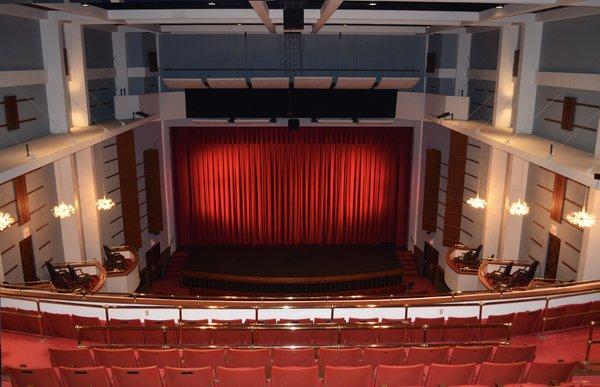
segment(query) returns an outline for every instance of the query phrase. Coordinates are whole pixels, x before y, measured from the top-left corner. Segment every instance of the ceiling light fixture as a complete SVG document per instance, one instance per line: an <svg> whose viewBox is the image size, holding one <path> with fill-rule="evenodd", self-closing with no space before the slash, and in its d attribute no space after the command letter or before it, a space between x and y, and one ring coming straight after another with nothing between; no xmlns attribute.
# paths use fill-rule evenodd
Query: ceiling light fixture
<svg viewBox="0 0 600 387"><path fill-rule="evenodd" d="M84 7L90 7L90 4L86 3L81 3L81 6Z"/></svg>
<svg viewBox="0 0 600 387"><path fill-rule="evenodd" d="M0 211L0 231L2 231L11 226L15 221L15 220L9 212L5 213Z"/></svg>
<svg viewBox="0 0 600 387"><path fill-rule="evenodd" d="M76 211L75 207L71 204L66 204L62 199L59 204L53 207L52 212L54 217L62 219L67 218L74 214ZM62 177L61 168L59 164L58 168L59 176L59 182L58 197L63 198L62 191Z"/></svg>
<svg viewBox="0 0 600 387"><path fill-rule="evenodd" d="M97 200L97 206L98 210L108 210L114 207L115 205L114 201L112 199L104 197L102 198Z"/></svg>
<svg viewBox="0 0 600 387"><path fill-rule="evenodd" d="M216 3L212 1L207 4L210 6L215 6L216 4Z"/></svg>
<svg viewBox="0 0 600 387"><path fill-rule="evenodd" d="M523 216L529 213L530 209L526 201L518 198L518 200L511 203L509 207L509 214L517 216ZM523 170L525 163L522 159L521 171L519 180L522 184ZM514 157L513 162L514 164Z"/></svg>
<svg viewBox="0 0 600 387"><path fill-rule="evenodd" d="M427 29L431 28L431 25L426 25L425 29L426 28Z"/></svg>
<svg viewBox="0 0 600 387"><path fill-rule="evenodd" d="M596 223L596 219L594 215L590 213L586 212L587 196L588 198L589 188L587 188L584 201L584 204L581 211L575 211L571 212L566 216L566 220L570 223L578 227L583 228L587 228L591 227Z"/></svg>
<svg viewBox="0 0 600 387"><path fill-rule="evenodd" d="M504 5L500 4L499 4L494 8L499 9L503 9L504 7Z"/></svg>
<svg viewBox="0 0 600 387"><path fill-rule="evenodd" d="M378 4L375 2L371 2L370 1L369 6L375 6Z"/></svg>
<svg viewBox="0 0 600 387"><path fill-rule="evenodd" d="M476 209L484 209L488 203L484 199L479 196L480 189L481 175L482 154L483 150L483 143L481 143L479 147L480 151L479 160L479 171L477 179L477 188L476 197L472 197L467 200L467 204Z"/></svg>

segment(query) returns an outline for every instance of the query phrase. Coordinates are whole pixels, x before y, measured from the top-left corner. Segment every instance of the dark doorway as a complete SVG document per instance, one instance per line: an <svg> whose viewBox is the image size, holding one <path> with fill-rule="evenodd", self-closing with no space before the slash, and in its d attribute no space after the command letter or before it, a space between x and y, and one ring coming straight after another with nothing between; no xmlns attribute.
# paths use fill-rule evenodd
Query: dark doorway
<svg viewBox="0 0 600 387"><path fill-rule="evenodd" d="M551 234L549 234L548 248L547 249L545 270L544 274L544 278L555 279L556 277L558 263L559 259L561 240L557 237Z"/></svg>
<svg viewBox="0 0 600 387"><path fill-rule="evenodd" d="M29 237L19 242L22 269L25 282L33 281L37 281L39 280L36 274L35 261L33 246L31 235Z"/></svg>

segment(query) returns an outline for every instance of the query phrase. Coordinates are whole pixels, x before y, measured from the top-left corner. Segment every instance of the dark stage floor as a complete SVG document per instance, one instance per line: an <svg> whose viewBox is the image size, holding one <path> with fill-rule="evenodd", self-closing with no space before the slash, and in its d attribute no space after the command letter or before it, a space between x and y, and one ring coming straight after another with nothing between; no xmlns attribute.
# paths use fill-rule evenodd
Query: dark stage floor
<svg viewBox="0 0 600 387"><path fill-rule="evenodd" d="M342 276L387 271L401 268L401 264L396 255L396 246L389 244L377 245L296 245L250 246L246 245L214 246L196 246L188 248L189 256L184 265L182 270L236 276L267 277L315 277Z"/></svg>

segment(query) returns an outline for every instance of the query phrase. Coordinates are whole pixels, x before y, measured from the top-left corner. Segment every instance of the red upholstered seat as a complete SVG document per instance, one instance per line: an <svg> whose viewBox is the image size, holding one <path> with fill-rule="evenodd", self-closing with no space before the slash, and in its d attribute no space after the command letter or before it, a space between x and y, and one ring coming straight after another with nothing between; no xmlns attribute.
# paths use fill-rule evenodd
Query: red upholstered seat
<svg viewBox="0 0 600 387"><path fill-rule="evenodd" d="M489 328L481 328L481 336L482 340L491 340L506 339L508 331L506 328L500 327L491 327ZM483 324L497 324L512 323L514 319L515 315L513 312L508 314L496 315L489 315Z"/></svg>
<svg viewBox="0 0 600 387"><path fill-rule="evenodd" d="M583 325L586 320L587 316L585 313L589 311L592 306L591 302L586 303L578 304L571 304L567 305L565 310L564 317L560 321L559 325L559 329L566 329L576 327Z"/></svg>
<svg viewBox="0 0 600 387"><path fill-rule="evenodd" d="M406 365L425 364L430 364L432 363L443 364L447 363L449 351L449 346L444 346L440 347L410 347L408 353Z"/></svg>
<svg viewBox="0 0 600 387"><path fill-rule="evenodd" d="M466 385L471 383L474 377L475 369L476 365L474 364L453 365L437 364L431 364L426 381L425 386L430 387L436 387L442 384L450 386L462 385Z"/></svg>
<svg viewBox="0 0 600 387"><path fill-rule="evenodd" d="M382 323L387 324L401 325L406 327L406 328L388 329L384 329L380 331L380 343L386 345L391 345L404 344L408 342L409 334L410 332L407 328L410 324L410 319L398 319L382 318L381 321Z"/></svg>
<svg viewBox="0 0 600 387"><path fill-rule="evenodd" d="M467 324L479 324L479 319L475 315L470 317L448 317L446 323L447 329L446 327L444 339L446 342L453 343L467 342L475 339L478 332L477 328L448 328L448 327Z"/></svg>
<svg viewBox="0 0 600 387"><path fill-rule="evenodd" d="M90 351L85 348L77 349L79 348L66 349L48 348L52 365L56 367L60 366L76 368L87 367L93 367L94 363Z"/></svg>
<svg viewBox="0 0 600 387"><path fill-rule="evenodd" d="M163 387L162 380L158 367L154 366L150 367L127 368L119 367L111 367L111 371L113 379L119 387Z"/></svg>
<svg viewBox="0 0 600 387"><path fill-rule="evenodd" d="M162 330L148 329L149 330L144 330L145 340L147 344L156 345L164 345L164 338ZM146 319L143 323L143 327L154 328L159 328L162 326L173 327L177 326L174 320L152 320ZM172 345L176 345L178 342L178 335L177 330L166 330L166 344L171 346Z"/></svg>
<svg viewBox="0 0 600 387"><path fill-rule="evenodd" d="M212 345L227 346L235 346L247 344L249 343L249 331L245 329L223 329L221 330L210 330L209 334L210 340ZM239 325L243 324L242 319L229 320L213 319L212 323L220 324Z"/></svg>
<svg viewBox="0 0 600 387"><path fill-rule="evenodd" d="M348 367L359 366L361 361L361 350L358 348L319 348L319 362L321 366L346 366Z"/></svg>
<svg viewBox="0 0 600 387"><path fill-rule="evenodd" d="M165 379L167 387L177 387L181 386L188 387L210 387L214 386L214 382L213 371L211 367L193 368L183 368L165 367Z"/></svg>
<svg viewBox="0 0 600 387"><path fill-rule="evenodd" d="M97 343L105 343L107 336L105 330L82 330L79 332L79 336L82 341ZM100 327L104 326L104 322L97 317L89 317L73 315L72 317L74 324L79 326L94 327Z"/></svg>
<svg viewBox="0 0 600 387"><path fill-rule="evenodd" d="M322 330L314 330L314 341L315 345L329 345L338 344L337 337L337 330ZM317 324L345 324L347 321L343 318L315 318L314 321Z"/></svg>
<svg viewBox="0 0 600 387"><path fill-rule="evenodd" d="M378 341L378 331L371 329L347 329L343 331L343 335L342 337L344 344L349 345L367 345L376 344ZM353 324L357 326L364 325L368 328L369 323L377 323L379 318L367 318L363 319L359 318L354 318L350 317L348 321L349 324Z"/></svg>
<svg viewBox="0 0 600 387"><path fill-rule="evenodd" d="M316 387L320 384L317 366L307 367L280 367L274 366L272 370L271 382L270 387Z"/></svg>
<svg viewBox="0 0 600 387"><path fill-rule="evenodd" d="M506 363L523 362L521 361L529 362L533 361L535 355L536 349L536 345L509 346L502 345L497 347L497 348L492 361L495 363Z"/></svg>
<svg viewBox="0 0 600 387"><path fill-rule="evenodd" d="M55 313L43 312L43 317L44 321L48 328L50 335L54 337L60 337L70 339L75 339L75 330L74 328L75 324L73 318L70 314L61 314Z"/></svg>
<svg viewBox="0 0 600 387"><path fill-rule="evenodd" d="M205 319L203 320L180 320L180 324L182 324L186 327L188 327L191 329L181 329L181 341L183 345L196 346L206 346L210 345L211 341L210 335L211 331L207 329L193 329L194 326L206 324L209 322Z"/></svg>
<svg viewBox="0 0 600 387"><path fill-rule="evenodd" d="M519 312L515 314L511 331L511 335L523 335L532 333L535 326L540 316L541 310L535 310L533 311Z"/></svg>
<svg viewBox="0 0 600 387"><path fill-rule="evenodd" d="M421 327L424 325L432 326L437 326L444 325L444 317L432 318L422 318L416 317L411 325L414 327ZM439 342L443 341L444 335L444 328L435 328L427 330L427 342ZM412 328L411 342L416 343L424 343L424 333L422 329L418 329Z"/></svg>
<svg viewBox="0 0 600 387"><path fill-rule="evenodd" d="M493 350L493 346L455 346L452 352L452 355L449 364L457 365L459 364L480 363L485 362L490 360Z"/></svg>
<svg viewBox="0 0 600 387"><path fill-rule="evenodd" d="M591 321L600 321L600 300L598 300L592 302L587 317L583 322L587 325Z"/></svg>
<svg viewBox="0 0 600 387"><path fill-rule="evenodd" d="M404 365L406 360L406 354L404 348L365 348L363 355L363 360L362 364L367 365L371 365L375 369L380 365Z"/></svg>
<svg viewBox="0 0 600 387"><path fill-rule="evenodd" d="M233 368L246 367L244 368L263 367L268 374L270 370L270 353L269 349L229 349L227 356L227 366Z"/></svg>
<svg viewBox="0 0 600 387"><path fill-rule="evenodd" d="M280 330L280 341L281 345L309 345L313 344L314 340L314 331L307 329L301 329L297 330ZM279 323L285 324L289 323L298 324L312 324L312 321L309 317L304 319L280 319Z"/></svg>
<svg viewBox="0 0 600 387"><path fill-rule="evenodd" d="M578 364L577 362L556 362L548 363L534 362L531 366L527 375L524 381L526 383L536 383L540 384L553 385L564 382L570 381L575 370Z"/></svg>
<svg viewBox="0 0 600 387"><path fill-rule="evenodd" d="M238 368L230 368L218 367L219 381L219 387L266 387L265 371L264 367Z"/></svg>
<svg viewBox="0 0 600 387"><path fill-rule="evenodd" d="M255 344L265 346L271 346L279 344L279 330L276 329L256 329L255 334ZM252 322L260 327L261 324L267 324L269 325L276 324L276 319L275 318L271 319L264 319Z"/></svg>
<svg viewBox="0 0 600 387"><path fill-rule="evenodd" d="M536 332L544 329L544 331L549 331L558 329L562 316L565 314L567 307L566 305L560 306L547 309L545 315L543 311L540 318L538 321L538 327L536 328ZM546 318L545 323L544 322L544 317Z"/></svg>
<svg viewBox="0 0 600 387"><path fill-rule="evenodd" d="M143 345L145 342L143 330L131 329L132 330L125 329L119 330L109 330L109 336L111 345L112 344ZM141 321L138 319L110 319L108 325L111 326L126 328L126 327L139 328L143 326Z"/></svg>
<svg viewBox="0 0 600 387"><path fill-rule="evenodd" d="M413 386L418 386L423 385L424 371L426 367L422 364L416 364L418 365L404 366L398 366L380 365L376 371L375 387L390 387Z"/></svg>
<svg viewBox="0 0 600 387"><path fill-rule="evenodd" d="M347 367L341 366L342 367L330 366L326 366L324 376L324 385L327 387L371 387L372 381L372 366Z"/></svg>
<svg viewBox="0 0 600 387"><path fill-rule="evenodd" d="M21 332L25 330L22 325L18 315L14 314L18 311L14 308L1 307L0 310L0 328L4 331L10 331Z"/></svg>
<svg viewBox="0 0 600 387"><path fill-rule="evenodd" d="M476 384L492 386L509 384L510 383L520 383L523 377L527 362L505 363L496 363L484 362L481 366L476 380Z"/></svg>
<svg viewBox="0 0 600 387"><path fill-rule="evenodd" d="M101 366L96 367L83 367L79 368L59 367L60 374L65 383L66 387L108 387L112 386L110 378L105 367Z"/></svg>
<svg viewBox="0 0 600 387"><path fill-rule="evenodd" d="M181 362L179 353L179 349L138 349L138 362L141 367L156 366L160 368L168 367L181 367Z"/></svg>
<svg viewBox="0 0 600 387"><path fill-rule="evenodd" d="M285 349L287 348L275 348L273 351L273 365L280 367L311 367L316 365L315 356L315 350L311 348Z"/></svg>
<svg viewBox="0 0 600 387"><path fill-rule="evenodd" d="M130 348L122 349L107 349L95 348L93 351L96 365L111 367L115 366L120 367L128 367L130 368L137 367L137 363L134 351Z"/></svg>
<svg viewBox="0 0 600 387"><path fill-rule="evenodd" d="M182 353L183 365L187 368L196 368L211 367L216 373L217 367L226 365L225 349L220 348L218 349L183 349Z"/></svg>
<svg viewBox="0 0 600 387"><path fill-rule="evenodd" d="M12 382L15 387L61 387L59 379L53 368L19 368L7 367L5 368L10 377Z"/></svg>

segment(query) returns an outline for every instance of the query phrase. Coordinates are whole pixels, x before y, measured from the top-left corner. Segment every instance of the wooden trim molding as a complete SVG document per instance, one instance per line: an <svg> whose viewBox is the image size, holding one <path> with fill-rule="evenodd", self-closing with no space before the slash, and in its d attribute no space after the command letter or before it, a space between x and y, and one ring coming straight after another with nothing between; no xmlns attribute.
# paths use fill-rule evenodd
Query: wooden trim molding
<svg viewBox="0 0 600 387"><path fill-rule="evenodd" d="M129 131L116 136L117 150L117 156L119 172L119 183L121 191L121 204L123 220L124 238L125 244L137 248L141 247L141 233L137 179L137 175L135 153L135 144L133 131Z"/></svg>
<svg viewBox="0 0 600 387"><path fill-rule="evenodd" d="M553 197L552 208L550 214L550 218L558 223L562 223L563 214L565 198L567 182L567 178L559 174L554 174L554 182Z"/></svg>
<svg viewBox="0 0 600 387"><path fill-rule="evenodd" d="M422 229L426 231L435 232L437 225L437 220L439 197L439 186L441 163L441 151L437 149L426 149L425 176L423 199Z"/></svg>
<svg viewBox="0 0 600 387"><path fill-rule="evenodd" d="M461 221L462 217L463 198L465 189L464 185L465 177L468 137L456 131L451 131L448 170L448 179L446 199L444 228L443 237L443 245L449 247L456 245L460 242Z"/></svg>
<svg viewBox="0 0 600 387"><path fill-rule="evenodd" d="M26 179L26 175L21 175L13 179L14 190L15 198L16 202L17 212L18 225L21 226L27 223L31 218L31 214L29 208L29 203L27 191Z"/></svg>

